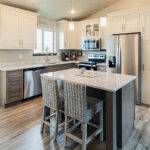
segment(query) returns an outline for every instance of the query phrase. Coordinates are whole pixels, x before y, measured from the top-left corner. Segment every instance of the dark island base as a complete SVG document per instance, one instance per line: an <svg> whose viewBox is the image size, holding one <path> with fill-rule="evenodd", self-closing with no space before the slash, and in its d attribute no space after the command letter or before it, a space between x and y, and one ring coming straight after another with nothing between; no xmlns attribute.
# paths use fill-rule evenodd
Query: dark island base
<svg viewBox="0 0 150 150"><path fill-rule="evenodd" d="M123 148L132 132L134 127L135 111L135 96L134 92L135 88L134 81L125 86L121 89L116 92L109 92L93 88L89 87L87 87L87 95L93 97L103 100L104 104L104 135L106 143L106 150L117 150L117 146L119 148ZM50 110L48 107L45 116L46 116L50 114ZM95 118L94 122L97 123L96 121L99 121L96 119ZM97 118L97 116L94 117Z"/></svg>

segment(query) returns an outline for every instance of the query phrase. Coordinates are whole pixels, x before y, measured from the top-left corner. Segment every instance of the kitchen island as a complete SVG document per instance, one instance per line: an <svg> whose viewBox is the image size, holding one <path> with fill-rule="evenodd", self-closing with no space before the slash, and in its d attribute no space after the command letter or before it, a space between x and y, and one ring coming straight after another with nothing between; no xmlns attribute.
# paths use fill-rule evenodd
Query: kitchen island
<svg viewBox="0 0 150 150"><path fill-rule="evenodd" d="M135 109L134 111L135 91L135 82L136 76L133 76L118 74L99 72L98 71L96 77L90 78L77 75L80 71L79 69L68 69L68 70L53 72L43 74L43 76L48 76L49 78L53 78L57 80L68 81L70 81L76 83L85 84L87 87L87 95L100 98L104 101L104 127L105 133L106 149L109 150L117 150L117 147L122 148L127 141L127 140L131 133L134 127Z"/></svg>

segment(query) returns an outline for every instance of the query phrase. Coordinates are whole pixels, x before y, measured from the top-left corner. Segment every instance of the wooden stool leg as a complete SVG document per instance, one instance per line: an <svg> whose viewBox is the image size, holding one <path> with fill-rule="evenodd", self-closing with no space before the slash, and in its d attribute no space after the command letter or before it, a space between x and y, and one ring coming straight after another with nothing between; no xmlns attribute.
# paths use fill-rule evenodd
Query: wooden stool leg
<svg viewBox="0 0 150 150"><path fill-rule="evenodd" d="M100 141L103 141L104 139L103 126L103 107L99 114L99 124L101 129L102 127L102 131L100 133Z"/></svg>
<svg viewBox="0 0 150 150"><path fill-rule="evenodd" d="M55 124L55 130L54 137L54 141L56 141L56 138L58 130L58 111L56 111L56 115Z"/></svg>
<svg viewBox="0 0 150 150"><path fill-rule="evenodd" d="M82 150L86 150L87 140L87 123L83 123L82 126L82 138L83 142L82 145Z"/></svg>
<svg viewBox="0 0 150 150"><path fill-rule="evenodd" d="M41 133L43 133L44 127L44 122L43 122L45 118L45 113L46 115L45 111L45 107L43 107L42 119L41 128Z"/></svg>
<svg viewBox="0 0 150 150"><path fill-rule="evenodd" d="M68 126L68 119L66 115L65 116L65 127L64 140L64 147L66 147L66 145L67 135L66 137Z"/></svg>

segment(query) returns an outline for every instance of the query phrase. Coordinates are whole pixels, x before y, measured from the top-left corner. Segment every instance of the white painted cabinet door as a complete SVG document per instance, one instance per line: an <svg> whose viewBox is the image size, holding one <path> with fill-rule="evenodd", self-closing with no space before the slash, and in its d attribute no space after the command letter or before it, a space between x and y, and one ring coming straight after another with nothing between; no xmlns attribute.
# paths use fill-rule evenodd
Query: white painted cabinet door
<svg viewBox="0 0 150 150"><path fill-rule="evenodd" d="M35 17L31 15L22 15L21 20L21 47L24 49L35 49L36 47L36 36L37 22L36 17Z"/></svg>
<svg viewBox="0 0 150 150"><path fill-rule="evenodd" d="M74 30L72 31L68 31L69 35L69 48L72 49L79 49L79 34L78 25L75 21L74 24Z"/></svg>
<svg viewBox="0 0 150 150"><path fill-rule="evenodd" d="M80 49L84 49L84 42L86 38L86 27L84 23L80 23L82 24L79 24L79 29L80 27L79 32L79 41L80 39L79 43L80 47L79 45Z"/></svg>
<svg viewBox="0 0 150 150"><path fill-rule="evenodd" d="M142 97L143 103L148 104L150 104L150 61L149 56L150 58L150 37L146 38L148 37L144 38L143 37L142 50L142 64L144 64L144 70L142 72Z"/></svg>
<svg viewBox="0 0 150 150"><path fill-rule="evenodd" d="M142 30L141 28L142 32L142 35L145 36L150 36L150 9L148 10L143 10L142 13Z"/></svg>
<svg viewBox="0 0 150 150"><path fill-rule="evenodd" d="M9 49L15 49L19 48L20 40L20 14L15 11L9 10L5 10L4 12L3 10L2 23L2 48Z"/></svg>
<svg viewBox="0 0 150 150"><path fill-rule="evenodd" d="M139 32L140 32L140 14L139 13L135 13L133 14L129 14L124 16L124 20L123 31L124 33Z"/></svg>
<svg viewBox="0 0 150 150"><path fill-rule="evenodd" d="M122 33L122 26L123 28L122 24L123 26L123 21L124 21L123 17L118 16L116 17L110 17L109 20L109 24L110 34L113 34Z"/></svg>

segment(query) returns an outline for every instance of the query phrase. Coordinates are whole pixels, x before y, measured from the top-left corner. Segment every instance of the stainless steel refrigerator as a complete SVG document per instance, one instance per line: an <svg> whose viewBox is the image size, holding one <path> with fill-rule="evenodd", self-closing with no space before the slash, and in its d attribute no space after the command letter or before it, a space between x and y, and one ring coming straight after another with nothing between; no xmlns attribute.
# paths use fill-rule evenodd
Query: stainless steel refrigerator
<svg viewBox="0 0 150 150"><path fill-rule="evenodd" d="M136 33L138 34L127 34L113 35L108 37L107 39L107 43L108 47L107 46L108 54L108 67L109 65L108 71L111 72L137 76L135 87L136 91L135 92L136 103L139 104L141 103L141 38L140 34Z"/></svg>

